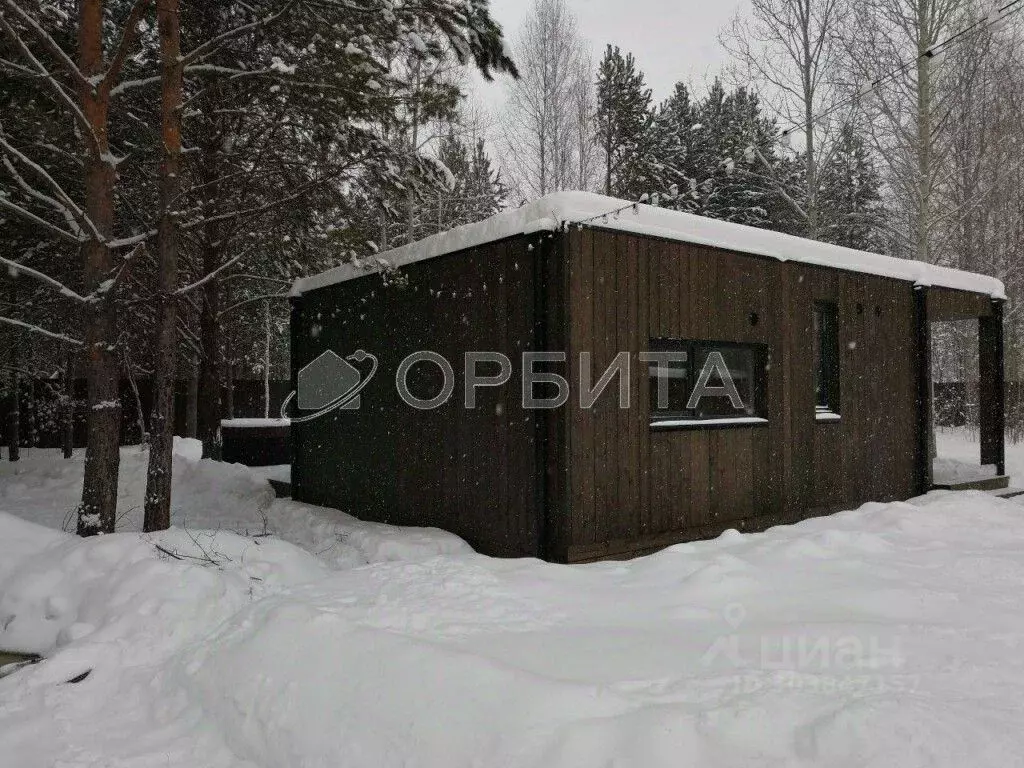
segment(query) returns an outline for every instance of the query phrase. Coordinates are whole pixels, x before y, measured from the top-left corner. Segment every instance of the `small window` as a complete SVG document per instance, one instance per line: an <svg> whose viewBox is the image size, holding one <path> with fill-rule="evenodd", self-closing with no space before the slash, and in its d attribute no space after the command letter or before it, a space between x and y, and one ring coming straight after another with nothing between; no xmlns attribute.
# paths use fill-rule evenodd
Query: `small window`
<svg viewBox="0 0 1024 768"><path fill-rule="evenodd" d="M838 329L838 312L835 304L827 302L816 302L814 306L813 329L816 416L820 421L836 420L840 412L840 371Z"/></svg>
<svg viewBox="0 0 1024 768"><path fill-rule="evenodd" d="M649 365L651 426L657 428L755 425L767 423L765 395L766 389L767 349L762 345L661 338L650 341Z"/></svg>

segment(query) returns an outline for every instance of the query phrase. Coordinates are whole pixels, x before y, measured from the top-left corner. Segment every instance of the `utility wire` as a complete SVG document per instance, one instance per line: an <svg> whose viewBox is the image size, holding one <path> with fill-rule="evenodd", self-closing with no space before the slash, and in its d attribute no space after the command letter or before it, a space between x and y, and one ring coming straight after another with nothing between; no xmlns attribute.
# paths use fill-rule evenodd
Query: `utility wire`
<svg viewBox="0 0 1024 768"><path fill-rule="evenodd" d="M798 131L808 129L840 109L856 104L859 100L873 92L884 83L894 78L922 60L933 58L944 49L975 31L980 31L996 25L1024 9L1024 0L1010 0L1010 1L929 48L921 54L907 60L862 88L852 97L843 101L812 117L807 125L794 123L777 134L776 139L783 139Z"/></svg>

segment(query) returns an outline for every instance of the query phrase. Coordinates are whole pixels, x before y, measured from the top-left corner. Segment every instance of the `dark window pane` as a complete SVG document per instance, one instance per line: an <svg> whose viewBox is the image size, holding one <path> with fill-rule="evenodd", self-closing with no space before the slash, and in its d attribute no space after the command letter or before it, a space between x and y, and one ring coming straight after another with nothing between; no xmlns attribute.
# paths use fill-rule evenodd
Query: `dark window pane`
<svg viewBox="0 0 1024 768"><path fill-rule="evenodd" d="M650 413L653 421L724 419L752 417L764 417L766 410L765 402L767 357L765 346L676 339L651 339L649 350L654 353L674 352L686 359L670 361L663 358L649 363L650 399Z"/></svg>
<svg viewBox="0 0 1024 768"><path fill-rule="evenodd" d="M814 305L812 337L813 341L815 381L815 399L817 411L839 413L839 356L838 333L838 309L833 303L819 302Z"/></svg>
<svg viewBox="0 0 1024 768"><path fill-rule="evenodd" d="M748 346L701 346L695 361L695 370L709 373L706 385L701 388L704 393L695 403L695 414L699 418L741 417L758 415L755 380L764 373L758 370L758 351ZM723 380L722 372L731 380ZM724 372L719 362L724 362L725 368ZM721 357L711 357L714 353ZM698 378L697 384L703 379Z"/></svg>

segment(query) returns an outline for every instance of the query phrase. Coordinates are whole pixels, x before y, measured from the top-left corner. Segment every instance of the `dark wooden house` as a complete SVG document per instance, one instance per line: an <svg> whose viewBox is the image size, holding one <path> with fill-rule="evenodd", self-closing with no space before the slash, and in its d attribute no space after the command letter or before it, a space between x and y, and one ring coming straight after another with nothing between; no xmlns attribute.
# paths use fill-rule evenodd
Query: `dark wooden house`
<svg viewBox="0 0 1024 768"><path fill-rule="evenodd" d="M981 375L981 463L1003 468L1002 284L994 278L867 253L585 193L561 193L385 254L368 265L342 267L295 284L292 324L293 382L329 349L340 358L362 349L376 357L376 374L345 408L293 410L293 494L296 499L340 509L366 520L450 529L483 553L574 562L638 554L734 528L753 530L876 501L907 499L930 489L930 323L977 317ZM565 359L530 364L529 370L559 374L569 383L569 400L562 408L523 408L524 352L564 353ZM579 399L621 353L627 353L629 407L621 408L618 375L590 408ZM502 353L512 364L508 371L489 356L471 370L505 384L472 388L472 408L465 401L466 352ZM529 394L553 398L561 388L527 379ZM398 390L401 378L421 405L411 408ZM403 366L410 353L432 351L432 359ZM580 367L588 356L593 375L585 378Z"/></svg>

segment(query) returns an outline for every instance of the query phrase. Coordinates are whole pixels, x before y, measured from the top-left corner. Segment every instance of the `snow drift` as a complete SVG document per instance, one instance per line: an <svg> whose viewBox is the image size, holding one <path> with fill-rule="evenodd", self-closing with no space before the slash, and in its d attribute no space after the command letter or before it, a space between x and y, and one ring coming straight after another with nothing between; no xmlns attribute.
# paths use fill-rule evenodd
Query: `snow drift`
<svg viewBox="0 0 1024 768"><path fill-rule="evenodd" d="M911 503L879 504L750 536L729 532L713 541L682 545L633 561L566 567L536 561L485 559L442 532L389 529L290 502L270 502L265 513L272 536L179 529L151 536L131 532L85 541L0 514L0 645L43 651L48 660L0 680L0 756L11 766L444 766L893 766L1003 766L1015 764L1024 747L1021 733L1024 623L1019 595L1024 584L1024 522L1018 505L983 494L937 493ZM244 472L243 468L191 466L191 478ZM263 503L255 486L248 503Z"/></svg>

